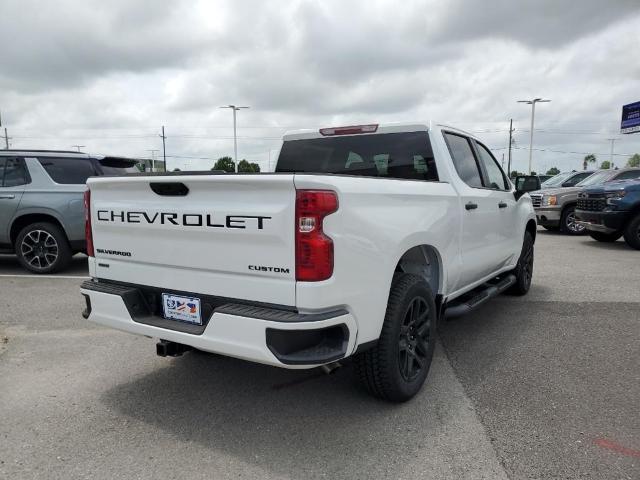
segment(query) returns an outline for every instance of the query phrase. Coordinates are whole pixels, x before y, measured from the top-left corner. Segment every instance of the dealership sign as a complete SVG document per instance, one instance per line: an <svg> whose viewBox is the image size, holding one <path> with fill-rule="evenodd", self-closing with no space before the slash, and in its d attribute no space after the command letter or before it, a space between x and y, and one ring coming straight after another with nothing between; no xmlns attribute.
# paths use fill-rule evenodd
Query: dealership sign
<svg viewBox="0 0 640 480"><path fill-rule="evenodd" d="M637 132L640 132L640 102L636 102L631 104L625 105L624 104L622 112L621 129L621 133L625 134Z"/></svg>

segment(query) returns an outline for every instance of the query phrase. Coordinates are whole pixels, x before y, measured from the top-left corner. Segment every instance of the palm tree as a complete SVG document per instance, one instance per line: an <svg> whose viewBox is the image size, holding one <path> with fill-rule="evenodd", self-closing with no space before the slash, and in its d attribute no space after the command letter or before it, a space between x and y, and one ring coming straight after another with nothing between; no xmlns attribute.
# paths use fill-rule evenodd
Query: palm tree
<svg viewBox="0 0 640 480"><path fill-rule="evenodd" d="M584 157L583 166L583 170L587 170L588 164L592 164L596 163L596 156L593 154L589 154Z"/></svg>

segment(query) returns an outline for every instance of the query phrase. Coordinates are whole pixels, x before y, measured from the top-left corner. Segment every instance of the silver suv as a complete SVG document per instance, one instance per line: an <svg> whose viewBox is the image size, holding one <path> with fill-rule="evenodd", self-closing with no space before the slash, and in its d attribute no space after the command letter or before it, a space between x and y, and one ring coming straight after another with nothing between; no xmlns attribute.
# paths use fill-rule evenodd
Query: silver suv
<svg viewBox="0 0 640 480"><path fill-rule="evenodd" d="M83 153L63 151L17 150L0 150L0 249L13 250L24 267L34 273L51 273L64 269L70 262L72 255L85 250L84 215L83 195L87 178L91 176L120 175L138 171L135 167L136 160L113 157L92 157Z"/></svg>

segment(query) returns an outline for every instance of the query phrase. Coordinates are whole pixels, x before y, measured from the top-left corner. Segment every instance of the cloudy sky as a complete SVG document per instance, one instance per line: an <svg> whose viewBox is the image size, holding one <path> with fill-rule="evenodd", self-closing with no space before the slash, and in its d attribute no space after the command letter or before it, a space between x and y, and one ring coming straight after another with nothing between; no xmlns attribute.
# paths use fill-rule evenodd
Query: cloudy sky
<svg viewBox="0 0 640 480"><path fill-rule="evenodd" d="M624 165L628 155L640 151L640 135L619 135L621 105L640 100L640 2L636 0L499 0L307 1L81 0L2 0L0 23L0 111L14 148L69 148L75 144L92 153L150 157L150 149L161 150L160 127L166 126L168 168L209 168L217 157L233 153L231 112L217 107L231 103L252 107L239 113L239 157L257 161L267 170L270 156L274 162L282 133L289 129L364 123L427 120L443 121L476 133L492 148L500 161L508 143L508 121L513 117L515 132L514 168L525 170L528 152L530 107L515 100L542 97L553 100L536 108L534 169L579 169L585 153L596 153L599 161L609 159L610 138L616 138L614 163Z"/></svg>

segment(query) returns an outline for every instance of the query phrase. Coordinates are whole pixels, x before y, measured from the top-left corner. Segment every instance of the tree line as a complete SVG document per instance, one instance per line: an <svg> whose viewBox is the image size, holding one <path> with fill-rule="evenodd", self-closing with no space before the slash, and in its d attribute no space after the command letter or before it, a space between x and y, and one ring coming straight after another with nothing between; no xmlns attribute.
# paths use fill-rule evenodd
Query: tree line
<svg viewBox="0 0 640 480"><path fill-rule="evenodd" d="M228 173L232 173L235 172L235 163L232 158L228 156L223 157L219 158L211 169L212 170L224 171ZM238 172L243 173L260 173L260 168L259 164L242 159L238 163Z"/></svg>

